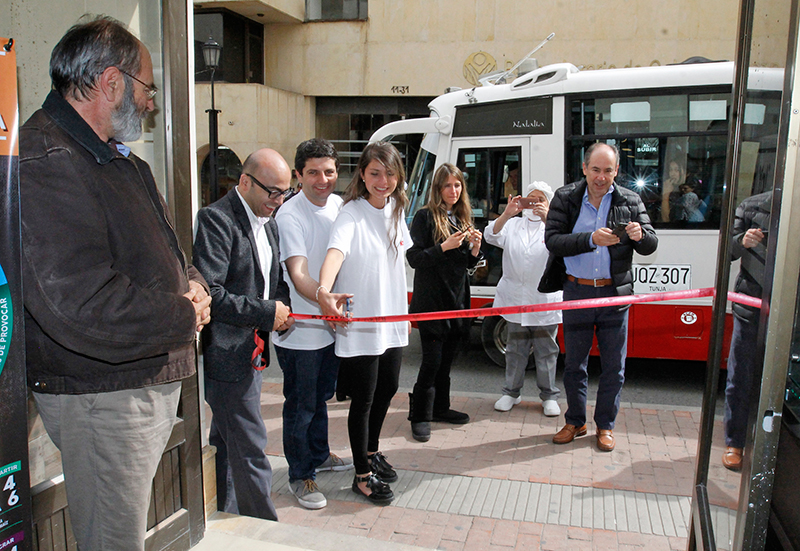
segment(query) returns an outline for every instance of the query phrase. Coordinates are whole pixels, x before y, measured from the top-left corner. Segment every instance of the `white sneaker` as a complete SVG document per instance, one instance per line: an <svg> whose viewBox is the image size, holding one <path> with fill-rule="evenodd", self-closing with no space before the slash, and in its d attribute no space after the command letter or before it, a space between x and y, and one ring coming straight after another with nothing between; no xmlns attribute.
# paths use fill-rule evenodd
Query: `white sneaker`
<svg viewBox="0 0 800 551"><path fill-rule="evenodd" d="M299 480L289 483L289 491L295 496L300 504L305 508L314 510L324 508L327 504L326 497L322 494L314 480L309 479L305 480Z"/></svg>
<svg viewBox="0 0 800 551"><path fill-rule="evenodd" d="M494 404L494 409L498 411L506 412L511 410L513 406L519 404L521 401L521 395L515 398L509 395L504 395Z"/></svg>
<svg viewBox="0 0 800 551"><path fill-rule="evenodd" d="M556 400L545 400L543 403L544 415L550 417L555 417L560 415L561 411L559 406Z"/></svg>

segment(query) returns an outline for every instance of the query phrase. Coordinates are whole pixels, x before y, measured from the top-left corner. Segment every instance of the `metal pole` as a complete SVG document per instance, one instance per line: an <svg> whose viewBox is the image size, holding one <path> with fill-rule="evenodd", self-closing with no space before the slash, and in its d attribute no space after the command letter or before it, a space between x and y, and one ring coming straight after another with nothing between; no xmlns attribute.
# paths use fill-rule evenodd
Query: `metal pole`
<svg viewBox="0 0 800 551"><path fill-rule="evenodd" d="M215 109L214 80L215 69L211 69L211 109L205 110L209 115L209 140L210 144L209 161L210 202L214 203L219 197L218 151L218 116L219 110Z"/></svg>

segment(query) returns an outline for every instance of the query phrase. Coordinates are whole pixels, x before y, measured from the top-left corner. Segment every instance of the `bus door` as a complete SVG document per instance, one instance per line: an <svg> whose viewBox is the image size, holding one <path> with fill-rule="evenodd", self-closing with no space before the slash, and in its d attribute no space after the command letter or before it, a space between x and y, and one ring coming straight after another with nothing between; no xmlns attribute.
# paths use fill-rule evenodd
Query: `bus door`
<svg viewBox="0 0 800 551"><path fill-rule="evenodd" d="M507 206L508 196L521 194L523 183L530 180L527 168L531 165L528 158L530 149L530 137L520 137L511 138L487 138L453 141L450 157L464 174L471 203L476 228L483 231L489 222L499 216ZM495 288L502 274L502 250L489 244L484 241L482 247L487 264L479 268L473 275L471 281L473 297L493 297Z"/></svg>

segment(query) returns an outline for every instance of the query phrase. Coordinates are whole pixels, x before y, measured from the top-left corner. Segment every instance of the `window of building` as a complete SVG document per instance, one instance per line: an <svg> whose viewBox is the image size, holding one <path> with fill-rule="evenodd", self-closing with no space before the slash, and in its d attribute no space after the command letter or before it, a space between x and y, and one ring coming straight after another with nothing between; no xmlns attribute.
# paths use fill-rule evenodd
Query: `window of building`
<svg viewBox="0 0 800 551"><path fill-rule="evenodd" d="M353 20L367 20L367 0L306 0L306 21L330 21Z"/></svg>
<svg viewBox="0 0 800 551"><path fill-rule="evenodd" d="M208 82L210 78L210 71L206 70L202 52L202 44L211 37L222 46L219 66L215 74L215 81L223 81L233 83L253 83L264 84L264 29L263 25L225 9L216 9L212 10L197 10L194 15L195 35L195 62L196 74L195 78L197 82Z"/></svg>

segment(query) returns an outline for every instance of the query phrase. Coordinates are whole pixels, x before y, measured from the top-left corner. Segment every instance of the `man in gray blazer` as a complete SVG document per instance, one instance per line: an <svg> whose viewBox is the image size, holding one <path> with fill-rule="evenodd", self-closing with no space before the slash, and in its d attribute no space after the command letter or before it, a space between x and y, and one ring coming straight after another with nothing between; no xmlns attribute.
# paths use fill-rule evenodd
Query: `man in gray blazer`
<svg viewBox="0 0 800 551"><path fill-rule="evenodd" d="M283 279L280 265L278 231L272 213L290 193L291 170L281 155L272 149L261 149L251 154L244 163L237 187L222 198L198 212L194 254L195 265L210 285L214 316L203 337L205 397L213 412L209 442L217 448L216 465L218 509L226 512L277 520L277 514L271 498L272 471L264 450L267 444L267 435L261 414L260 400L263 364L268 363L269 353L263 353L264 362L254 352L258 340L267 341L270 331L286 331L294 321L290 316L289 290Z"/></svg>

